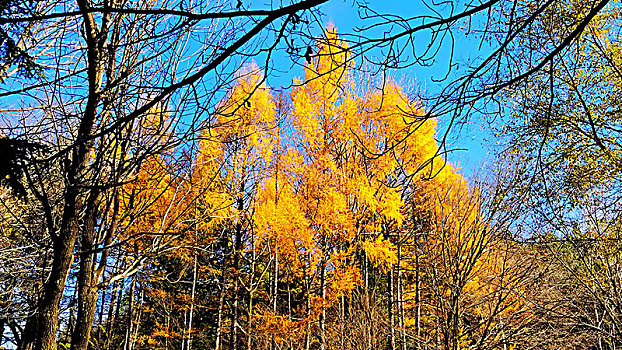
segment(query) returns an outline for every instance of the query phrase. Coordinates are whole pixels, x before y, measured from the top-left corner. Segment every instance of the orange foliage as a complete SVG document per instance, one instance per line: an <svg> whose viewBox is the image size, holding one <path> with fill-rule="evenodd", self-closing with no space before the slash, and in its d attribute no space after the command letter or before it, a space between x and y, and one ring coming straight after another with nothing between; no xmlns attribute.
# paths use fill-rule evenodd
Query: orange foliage
<svg viewBox="0 0 622 350"><path fill-rule="evenodd" d="M428 117L420 104L412 100L396 82L390 80L380 89L375 88L373 79L351 75L347 59L347 46L330 27L318 44L320 48L312 63L305 66L305 80L296 80L283 121L276 101L254 65L244 70L217 109L218 121L201 135L198 154L193 158L190 173L183 181L171 179L168 167L158 155L147 160L135 179L122 189L123 212L135 211L138 203L146 203L140 216L127 222L131 233L169 227L184 227L184 234L177 239L189 245L212 243L217 225L235 222L241 231L243 219L248 221L248 239L235 254L251 254L261 263L253 266L274 281L255 282L273 288L280 282L297 289L305 303L282 315L263 290L256 291L256 308L247 313L252 325L278 343L300 338L342 297L347 297L363 282L357 261L362 253L371 264L386 274L396 267L404 269L405 279L412 278L412 264L419 251L399 239L410 233L410 243L426 230L425 243L427 251L461 258L451 262L426 256L421 260L444 278L444 289L453 277L460 275L465 303L473 305L483 315L491 304L485 296L496 294L498 276L503 275L501 258L482 249L495 243L480 215L480 204L462 176L439 156L435 139L436 121ZM404 310L414 313L413 285L404 287ZM231 273L251 290L254 276L243 278L239 269ZM506 310L521 306L518 296L507 296ZM426 227L414 227L413 216L426 218ZM224 273L215 269L202 269L206 275ZM284 137L281 130L281 123L286 123L289 131ZM430 320L422 319L422 323L440 322L429 315ZM156 330L155 336L169 336ZM405 327L413 323L407 317Z"/></svg>

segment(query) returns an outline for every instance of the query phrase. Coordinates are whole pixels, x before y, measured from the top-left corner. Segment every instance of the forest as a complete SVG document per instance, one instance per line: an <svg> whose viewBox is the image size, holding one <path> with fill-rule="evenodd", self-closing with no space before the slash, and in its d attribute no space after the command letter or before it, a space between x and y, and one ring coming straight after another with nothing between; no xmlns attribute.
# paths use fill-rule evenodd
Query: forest
<svg viewBox="0 0 622 350"><path fill-rule="evenodd" d="M410 5L366 1L304 0L268 1L144 0L2 0L0 10L0 349L37 350L153 349L278 350L421 350L622 349L622 55L622 5L608 0L513 0L415 1ZM461 165L456 155L473 147L464 131L475 124L485 140L481 166Z"/></svg>

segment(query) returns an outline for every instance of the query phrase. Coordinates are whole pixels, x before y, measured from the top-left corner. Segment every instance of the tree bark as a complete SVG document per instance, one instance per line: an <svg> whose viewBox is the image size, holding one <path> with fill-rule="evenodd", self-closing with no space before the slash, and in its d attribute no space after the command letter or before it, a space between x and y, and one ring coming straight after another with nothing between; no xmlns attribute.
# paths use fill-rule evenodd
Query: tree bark
<svg viewBox="0 0 622 350"><path fill-rule="evenodd" d="M220 291L218 308L217 323L216 335L215 344L215 350L220 350L222 345L222 333L223 321L222 323L223 315L225 292L226 289L224 271L222 274L221 290Z"/></svg>
<svg viewBox="0 0 622 350"><path fill-rule="evenodd" d="M324 261L322 260L320 264L321 271L320 274L320 283L322 302L322 308L320 316L320 349L325 350L326 346L326 319L325 321L326 315L325 308L326 286L326 270Z"/></svg>
<svg viewBox="0 0 622 350"><path fill-rule="evenodd" d="M388 343L387 348L391 350L395 350L396 341L395 332L395 323L394 300L395 300L393 275L394 269L393 265L391 265L387 277L388 301L388 306L387 304L389 321L390 333L390 338Z"/></svg>
<svg viewBox="0 0 622 350"><path fill-rule="evenodd" d="M73 148L71 160L68 167L66 189L60 227L56 233L50 232L53 243L53 259L50 274L44 286L40 312L40 336L37 342L37 348L44 350L53 350L57 348L56 338L58 326L60 304L63 294L66 280L73 258L72 253L80 226L81 213L84 208L82 202L84 194L81 189L81 182L83 182L84 170L88 165L89 153L92 148L93 141L85 142L93 132L100 97L103 70L101 69L100 54L97 41L98 35L98 30L92 14L87 13L89 6L85 0L78 0L78 4L81 10L86 11L83 15L86 39L88 48L87 53L88 66L87 70L89 91L86 105L81 118L76 138L79 142Z"/></svg>
<svg viewBox="0 0 622 350"><path fill-rule="evenodd" d="M195 298L197 279L197 257L196 252L194 256L193 274L193 278L191 292L191 303L189 312L189 316L187 332L187 339L186 350L191 350L192 340L192 327L194 310Z"/></svg>
<svg viewBox="0 0 622 350"><path fill-rule="evenodd" d="M34 350L37 340L37 336L39 333L39 315L35 313L35 314L28 318L21 334L21 339L18 333L16 339L18 339L18 350ZM15 330L13 333L16 334Z"/></svg>
<svg viewBox="0 0 622 350"><path fill-rule="evenodd" d="M41 302L39 318L40 336L37 340L36 345L36 349L49 350L55 350L57 346L56 337L58 328L59 312L60 303L63 295L66 278L72 263L73 259L72 251L76 236L77 227L77 223L72 222L66 230L55 240L53 258L51 271L43 290L43 297ZM77 216L67 213L74 210L68 209L64 217ZM65 206L75 208L75 203L69 203Z"/></svg>
<svg viewBox="0 0 622 350"><path fill-rule="evenodd" d="M421 306L421 291L420 293L421 285L419 253L416 247L415 254L415 302L416 306L415 321L415 325L416 343L415 348L420 350L421 346L421 328L420 324Z"/></svg>
<svg viewBox="0 0 622 350"><path fill-rule="evenodd" d="M240 185L240 192L237 201L238 219L237 219L234 243L233 260L234 280L233 303L231 331L231 343L230 345L232 350L238 350L238 331L239 315L240 283L240 252L242 248L242 236L243 222L242 213L244 202L245 181L243 179Z"/></svg>
<svg viewBox="0 0 622 350"><path fill-rule="evenodd" d="M81 237L81 251L78 281L78 311L75 328L72 334L71 345L71 350L86 350L88 346L94 316L97 302L98 288L94 285L98 282L93 269L94 254L92 251L95 238L95 231L99 193L93 192L87 206L86 221L86 226Z"/></svg>
<svg viewBox="0 0 622 350"><path fill-rule="evenodd" d="M278 251L278 247L275 251L274 268L272 291L272 311L275 316L277 312L278 292L278 278L279 272ZM276 342L272 334L270 349L276 349Z"/></svg>
<svg viewBox="0 0 622 350"><path fill-rule="evenodd" d="M123 350L132 350L133 346L132 341L134 303L135 286L136 282L135 277L132 277L130 288L128 295L128 308L126 320L126 329Z"/></svg>

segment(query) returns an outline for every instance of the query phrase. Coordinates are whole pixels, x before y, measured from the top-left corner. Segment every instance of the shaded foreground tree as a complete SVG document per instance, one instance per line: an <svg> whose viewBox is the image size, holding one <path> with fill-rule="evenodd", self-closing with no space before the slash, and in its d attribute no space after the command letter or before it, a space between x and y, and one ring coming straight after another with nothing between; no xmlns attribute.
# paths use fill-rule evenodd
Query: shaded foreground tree
<svg viewBox="0 0 622 350"><path fill-rule="evenodd" d="M620 156L619 82L620 74L620 22L619 9L612 6L597 15L571 47L563 51L543 69L506 94L502 101L510 114L499 133L505 140L505 148L501 155L513 169L509 195L515 198L516 208L523 213L521 225L517 226L529 246L542 255L542 284L549 292L548 297L538 301L544 323L542 329L554 328L558 331L549 335L553 349L556 340L574 348L613 349L621 345L619 310L620 296L618 289L621 267L619 263L619 230L621 161ZM578 21L589 4L572 2L556 6L549 16L537 22L519 40L534 51L548 47L565 35L569 27ZM517 53L517 64L525 66L531 64L530 56Z"/></svg>
<svg viewBox="0 0 622 350"><path fill-rule="evenodd" d="M37 64L35 59L27 50L25 43L28 41L34 22L30 21L22 23L3 23L0 27L0 82L9 76L16 75L20 75L26 78L31 78L37 76L42 67ZM29 0L7 0L0 3L0 17L5 18L11 18L28 17L37 12L37 2Z"/></svg>
<svg viewBox="0 0 622 350"><path fill-rule="evenodd" d="M135 271L146 251L136 251L136 258L117 270L107 271L110 248L124 233L120 215L130 216L129 221L140 220L141 214L131 215L120 211L120 185L132 180L145 162L191 136L210 117L201 106L209 106L222 86L231 79L229 64L239 66L244 57L265 50L271 50L285 32L292 30L293 22L304 20L321 1L304 1L265 10L246 10L240 6L178 3L182 10L173 10L176 4L164 2L142 2L134 5L123 2L64 1L60 2L40 2L31 10L1 20L3 26L25 25L29 34L20 38L27 54L46 70L27 81L8 76L2 86L4 132L6 136L45 145L46 153L32 153L20 180L27 193L24 203L41 216L31 223L21 225L41 255L39 280L41 289L23 329L15 339L20 348L56 349L59 322L64 313L60 308L68 284L77 290L77 309L70 342L73 349L87 348L99 288ZM77 275L69 274L75 261L78 265Z"/></svg>

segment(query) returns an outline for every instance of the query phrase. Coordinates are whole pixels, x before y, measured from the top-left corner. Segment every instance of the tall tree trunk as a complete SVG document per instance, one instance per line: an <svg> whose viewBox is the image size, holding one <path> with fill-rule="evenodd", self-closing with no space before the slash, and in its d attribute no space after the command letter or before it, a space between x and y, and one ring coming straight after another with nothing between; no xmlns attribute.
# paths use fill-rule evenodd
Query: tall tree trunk
<svg viewBox="0 0 622 350"><path fill-rule="evenodd" d="M345 316L346 300L345 296L341 296L340 309L340 318L339 322L340 328L340 343L341 349L345 349Z"/></svg>
<svg viewBox="0 0 622 350"><path fill-rule="evenodd" d="M362 262L364 274L364 280L365 306L364 304L365 315L368 321L367 328L367 350L373 350L373 342L375 338L373 333L374 323L371 312L371 307L369 283L369 274L368 261L366 253L363 250L362 255Z"/></svg>
<svg viewBox="0 0 622 350"><path fill-rule="evenodd" d="M325 321L326 315L325 308L326 286L326 268L323 259L320 264L321 271L320 272L320 283L322 302L322 306L320 317L320 349L325 350L326 346L326 319Z"/></svg>
<svg viewBox="0 0 622 350"><path fill-rule="evenodd" d="M17 344L17 348L18 350L22 350L23 348L23 342L24 330L20 329L15 321L16 320L11 320L7 322L13 336L13 338ZM29 343L33 345L35 344L33 343ZM31 346L29 349L33 348Z"/></svg>
<svg viewBox="0 0 622 350"><path fill-rule="evenodd" d="M238 216L236 226L233 256L234 261L233 262L234 282L232 319L231 330L231 341L230 348L233 350L238 350L238 344L239 305L240 293L240 252L242 248L242 240L243 218L242 214L244 202L245 181L243 179L240 185L240 192L238 196L237 204Z"/></svg>
<svg viewBox="0 0 622 350"><path fill-rule="evenodd" d="M225 293L226 289L225 278L224 270L222 274L221 288L219 298L218 310L217 315L217 325L215 345L215 350L220 350L222 345L222 338L223 318Z"/></svg>
<svg viewBox="0 0 622 350"><path fill-rule="evenodd" d="M278 282L279 270L278 251L277 247L275 251L274 265L274 269L272 291L272 311L275 316L277 312L278 292ZM276 342L272 334L271 340L271 344L270 348L275 350L276 346Z"/></svg>
<svg viewBox="0 0 622 350"><path fill-rule="evenodd" d="M305 345L305 350L309 350L310 348L311 329L310 314L310 284L309 277L307 273L306 269L303 270L304 275L306 296L305 305L306 320L307 320L306 324L305 341L304 339ZM305 260L309 260L308 254Z"/></svg>
<svg viewBox="0 0 622 350"><path fill-rule="evenodd" d="M144 288L139 288L139 294L140 296L138 305L137 314L136 320L131 321L136 325L132 328L133 336L130 337L130 350L134 349L134 340L139 338L138 337L139 331L141 323L142 313L142 308L139 306L144 305Z"/></svg>
<svg viewBox="0 0 622 350"><path fill-rule="evenodd" d="M391 350L395 350L396 341L395 326L395 320L394 303L395 297L394 292L394 283L393 279L394 267L392 263L387 276L388 301L388 306L387 304L388 311L390 332L390 336L387 348Z"/></svg>
<svg viewBox="0 0 622 350"><path fill-rule="evenodd" d="M101 302L99 305L99 309L97 317L97 324L99 328L97 332L97 344L101 344L102 339L102 335L103 335L101 330L103 326L103 320L104 320L103 316L105 312L105 306L107 305L106 301L107 295L107 289L103 287L102 291Z"/></svg>
<svg viewBox="0 0 622 350"><path fill-rule="evenodd" d="M5 328L5 326L7 322L6 318L0 318L0 344L1 344L3 339Z"/></svg>
<svg viewBox="0 0 622 350"><path fill-rule="evenodd" d="M56 338L58 328L59 312L60 303L63 295L66 279L73 260L72 250L75 241L77 226L76 222L69 224L70 228L59 235L54 241L54 251L51 271L47 281L44 286L43 291L43 296L41 300L39 326L40 336L37 340L36 348L44 350L55 350L57 345Z"/></svg>
<svg viewBox="0 0 622 350"><path fill-rule="evenodd" d="M86 224L83 232L81 236L81 250L78 280L78 309L75 328L72 334L71 341L71 350L86 350L88 346L97 301L98 289L95 284L98 282L93 269L93 262L95 254L92 252L95 238L95 230L97 214L98 199L99 193L92 192L88 202L86 214Z"/></svg>
<svg viewBox="0 0 622 350"><path fill-rule="evenodd" d="M415 247L415 300L416 308L415 319L416 349L421 349L421 327L420 323L421 315L421 283L420 270L419 251Z"/></svg>
<svg viewBox="0 0 622 350"><path fill-rule="evenodd" d="M113 334L115 327L115 322L119 319L120 307L122 297L122 293L125 283L125 279L121 279L120 281L114 283L111 293L112 297L111 304L108 311L108 318L106 322L106 328L107 338L106 345L110 347L110 341L114 338Z"/></svg>
<svg viewBox="0 0 622 350"><path fill-rule="evenodd" d="M402 251L401 236L398 240L398 246L397 277L398 299L398 310L399 324L401 335L401 349L406 350L407 346L407 339L405 319L405 314L404 305L405 301L403 279L402 269L401 267Z"/></svg>
<svg viewBox="0 0 622 350"><path fill-rule="evenodd" d="M50 232L53 243L53 258L50 274L44 286L39 318L40 334L37 343L37 348L44 350L53 350L57 348L56 338L58 326L60 304L63 294L67 275L70 269L73 258L72 253L80 226L81 213L84 209L82 204L84 194L82 185L84 172L88 165L89 153L93 145L93 141L85 142L93 132L100 96L103 72L99 44L100 32L94 19L93 14L89 12L89 3L85 0L78 0L78 5L83 14L84 30L88 48L87 53L87 68L89 92L84 111L83 111L76 137L79 142L74 147L67 171L66 189L60 227L56 232ZM50 227L54 227L54 223L49 223Z"/></svg>
<svg viewBox="0 0 622 350"><path fill-rule="evenodd" d="M126 320L126 329L123 350L132 350L132 343L133 325L134 303L134 299L136 280L135 276L133 276L132 279L128 296L128 308Z"/></svg>
<svg viewBox="0 0 622 350"><path fill-rule="evenodd" d="M196 252L194 256L193 274L193 278L191 292L191 303L189 313L189 317L187 331L187 343L185 349L187 350L191 350L192 338L192 332L193 316L194 310L195 298L197 279L197 257Z"/></svg>
<svg viewBox="0 0 622 350"><path fill-rule="evenodd" d="M39 318L38 314L34 314L26 320L26 323L20 337L15 338L18 339L18 350L34 350L36 345L37 340L37 336L39 333Z"/></svg>
<svg viewBox="0 0 622 350"><path fill-rule="evenodd" d="M248 315L247 328L247 350L251 350L253 334L253 320L252 316L253 308L254 307L253 302L255 287L253 283L254 275L255 277L256 267L255 240L255 238L251 230L251 242L252 246L251 249L252 253L252 257L250 279L250 283L248 291L249 293L249 299L247 315Z"/></svg>

